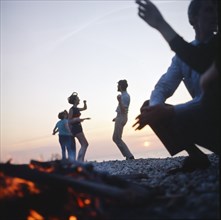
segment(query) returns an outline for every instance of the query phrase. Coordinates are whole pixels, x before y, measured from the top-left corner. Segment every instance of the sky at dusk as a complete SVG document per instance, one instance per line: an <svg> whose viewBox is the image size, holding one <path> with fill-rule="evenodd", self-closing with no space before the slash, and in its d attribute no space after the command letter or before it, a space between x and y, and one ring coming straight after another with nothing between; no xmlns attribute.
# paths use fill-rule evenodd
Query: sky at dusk
<svg viewBox="0 0 221 220"><path fill-rule="evenodd" d="M121 79L128 79L128 92L131 97L128 122L124 129L123 138L136 158L161 157L168 157L168 153L151 129L147 125L142 131L135 131L132 126L143 102L148 99L155 84L161 75L165 73L170 64L174 54L159 33L138 17L136 1L116 1L110 0L90 1L78 1L74 0L64 1L37 1L1 1L1 152L1 163L11 158L13 163L28 163L30 159L49 160L54 155L61 154L57 135L53 136L52 131L58 119L58 113L71 107L67 100L72 92L78 92L80 100L79 108L83 105L83 100L87 100L88 109L82 112L82 117L91 117L91 119L82 123L85 135L89 143L85 159L89 161L96 161L124 159L120 152L112 140L112 135L114 126L112 119L116 116L117 98L117 82ZM154 1L166 19L178 33L182 35L188 42L194 38L194 31L188 22L187 11L189 0L176 0L172 1L162 0ZM182 83L174 95L167 102L176 104L188 101L190 97ZM81 147L77 141L77 150Z"/></svg>

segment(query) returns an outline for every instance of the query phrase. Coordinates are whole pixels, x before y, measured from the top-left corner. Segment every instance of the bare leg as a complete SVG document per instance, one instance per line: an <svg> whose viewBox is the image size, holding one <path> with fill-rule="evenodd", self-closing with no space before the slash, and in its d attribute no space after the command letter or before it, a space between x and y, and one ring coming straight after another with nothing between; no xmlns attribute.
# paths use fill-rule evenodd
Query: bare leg
<svg viewBox="0 0 221 220"><path fill-rule="evenodd" d="M85 136L83 132L76 134L76 136L75 136L78 140L80 142L81 146L80 151L79 149L77 160L81 162L84 162L84 159L88 145L88 143Z"/></svg>

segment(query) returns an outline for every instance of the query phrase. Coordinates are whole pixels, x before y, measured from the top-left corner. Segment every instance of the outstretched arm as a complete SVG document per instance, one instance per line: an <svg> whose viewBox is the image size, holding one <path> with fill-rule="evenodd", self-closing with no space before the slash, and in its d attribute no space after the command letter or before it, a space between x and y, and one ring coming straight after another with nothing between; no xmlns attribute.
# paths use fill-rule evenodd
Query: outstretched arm
<svg viewBox="0 0 221 220"><path fill-rule="evenodd" d="M153 3L148 0L136 0L136 2L139 6L138 10L138 14L147 24L156 29L161 33L164 38L168 43L171 49L184 61L199 73L204 73L209 67L212 63L215 57L215 49L217 46L217 38L220 39L220 35L215 36L208 44L203 44L197 47L187 42L175 32L175 31L165 20L158 9Z"/></svg>
<svg viewBox="0 0 221 220"><path fill-rule="evenodd" d="M69 123L72 124L82 122L85 120L89 120L92 118L86 117L88 118L83 118L75 117L77 118L69 119Z"/></svg>

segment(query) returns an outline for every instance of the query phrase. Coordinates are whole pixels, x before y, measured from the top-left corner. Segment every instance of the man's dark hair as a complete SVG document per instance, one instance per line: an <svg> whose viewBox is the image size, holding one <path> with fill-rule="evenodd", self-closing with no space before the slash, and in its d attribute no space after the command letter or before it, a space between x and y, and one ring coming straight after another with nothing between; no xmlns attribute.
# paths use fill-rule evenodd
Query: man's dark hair
<svg viewBox="0 0 221 220"><path fill-rule="evenodd" d="M61 112L58 114L58 118L62 120L63 119L64 119L65 112L63 112L65 111Z"/></svg>
<svg viewBox="0 0 221 220"><path fill-rule="evenodd" d="M198 15L200 8L204 0L192 0L189 5L188 10L188 16L190 24L193 25L193 21L194 17Z"/></svg>
<svg viewBox="0 0 221 220"><path fill-rule="evenodd" d="M214 4L218 3L217 2L217 0L191 0L191 1L188 8L188 13L189 23L192 25L194 25L194 17L198 16L200 9L203 3L207 1L211 1Z"/></svg>
<svg viewBox="0 0 221 220"><path fill-rule="evenodd" d="M120 80L118 83L118 85L120 85L122 90L125 91L127 89L128 85L127 80L123 79L125 80Z"/></svg>

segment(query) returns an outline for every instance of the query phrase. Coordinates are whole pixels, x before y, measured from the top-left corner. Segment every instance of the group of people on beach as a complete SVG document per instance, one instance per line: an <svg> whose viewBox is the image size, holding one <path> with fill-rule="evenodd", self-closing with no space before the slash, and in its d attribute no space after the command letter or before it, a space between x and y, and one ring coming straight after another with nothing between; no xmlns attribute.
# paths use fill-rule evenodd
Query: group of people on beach
<svg viewBox="0 0 221 220"><path fill-rule="evenodd" d="M78 107L80 100L77 93L73 92L69 98L68 96L68 102L73 106L69 109L69 113L65 110L59 113L58 116L59 120L56 124L53 130L53 135L55 135L58 131L59 135L59 142L61 147L62 153L62 159L79 160L77 161L83 162L85 157L86 151L88 147L88 142L83 131L81 123L85 120L89 120L91 118L81 118L81 111L86 110L87 108L87 103L85 99L83 102L83 108ZM115 142L119 149L126 158L127 159L134 159L134 157L131 153L129 149L122 139L123 129L127 122L128 118L128 112L130 101L130 96L127 91L128 84L126 79L118 81L117 91L121 93L117 97L118 105L116 110L117 114L113 121L115 124L113 135L113 141ZM77 138L81 146L76 158L76 145L75 138ZM68 153L68 155L65 154Z"/></svg>
<svg viewBox="0 0 221 220"><path fill-rule="evenodd" d="M58 114L58 118L60 119L56 124L53 130L53 135L55 135L58 131L59 135L59 142L61 147L62 153L62 159L65 159L76 160L76 156L78 161L83 162L86 152L88 146L88 142L84 134L83 129L81 124L84 120L88 120L91 118L80 118L81 114L81 110L82 111L87 109L87 104L85 99L83 102L83 107L81 108L78 107L80 100L77 93L73 92L68 98L68 102L73 106L69 109L69 113L65 110L61 112ZM77 156L76 154L76 144L75 139L76 137L81 145L81 147L79 151ZM69 157L67 157L66 152L67 150L68 156Z"/></svg>
<svg viewBox="0 0 221 220"><path fill-rule="evenodd" d="M221 41L220 36L220 16L219 16L221 2L218 0L191 0L188 9L188 16L190 25L192 25L195 32L195 38L191 43L187 43L182 37L178 35L166 21L156 6L150 0L137 0L139 17L144 20L147 24L159 31L170 47L176 54L173 58L170 66L157 82L148 101L144 102L140 109L140 114L136 117L136 121L133 126L136 130L140 130L147 125L149 125L164 145L170 154L172 156L184 150L188 154L181 167L176 168L170 173L179 171L190 172L199 169L205 169L210 166L210 162L207 156L198 146L203 147L219 155L220 153L220 99L220 54L221 50L220 45ZM122 94L117 97L118 101L117 116L114 120L115 124L113 139L123 155L128 159L135 159L127 146L122 139L123 128L127 121L127 115L130 101L130 97L126 89L128 85L126 80L120 80L118 83L118 90ZM179 85L183 81L192 98L192 101L177 105L170 105L165 101L173 95ZM86 101L83 108L74 113L76 110L70 110L66 117L68 118L67 122L70 126L70 133L75 136L71 127L77 120L79 124L83 119L79 119L79 112L86 109ZM81 130L80 139L76 136L81 143L81 154L84 155L88 144ZM79 160L83 161L84 156L80 156Z"/></svg>

